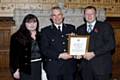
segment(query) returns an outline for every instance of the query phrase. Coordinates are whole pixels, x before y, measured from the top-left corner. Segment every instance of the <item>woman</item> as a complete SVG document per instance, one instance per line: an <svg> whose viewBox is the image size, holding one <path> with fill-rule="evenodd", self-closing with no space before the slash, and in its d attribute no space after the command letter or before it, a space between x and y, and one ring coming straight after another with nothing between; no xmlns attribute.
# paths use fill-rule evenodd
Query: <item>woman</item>
<svg viewBox="0 0 120 80"><path fill-rule="evenodd" d="M10 49L10 68L12 75L14 79L23 80L41 80L41 65L42 55L41 55L39 43L40 35L38 30L39 26L39 22L36 16L31 14L29 14L24 17L26 18L24 18L19 30L11 36Z"/></svg>

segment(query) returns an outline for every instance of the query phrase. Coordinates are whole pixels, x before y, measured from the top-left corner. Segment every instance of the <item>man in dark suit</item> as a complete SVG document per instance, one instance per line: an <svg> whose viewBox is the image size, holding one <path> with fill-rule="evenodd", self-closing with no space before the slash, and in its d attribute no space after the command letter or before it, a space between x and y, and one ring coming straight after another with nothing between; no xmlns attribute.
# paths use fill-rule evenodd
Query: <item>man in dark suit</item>
<svg viewBox="0 0 120 80"><path fill-rule="evenodd" d="M45 70L47 75L48 80L74 80L74 77L75 73L74 75L76 68L76 62L72 57L72 56L68 54L67 50L68 46L68 42L67 37L68 39L68 34L75 33L75 26L71 25L72 24L67 24L63 23L64 16L63 15L62 11L60 7L53 7L51 10L51 16L50 21L51 19L52 24L46 27L41 30L41 48L45 58L44 67Z"/></svg>
<svg viewBox="0 0 120 80"><path fill-rule="evenodd" d="M114 50L115 46L115 42L114 33L112 28L111 25L105 22L101 22L96 20L96 8L92 6L89 6L85 8L84 12L85 24L82 25L77 28L77 34L80 35L88 35L90 36L88 52L84 53L86 54L82 56L83 58L81 60L80 66L80 70L82 78L82 80L110 80L111 75L112 71L112 50Z"/></svg>

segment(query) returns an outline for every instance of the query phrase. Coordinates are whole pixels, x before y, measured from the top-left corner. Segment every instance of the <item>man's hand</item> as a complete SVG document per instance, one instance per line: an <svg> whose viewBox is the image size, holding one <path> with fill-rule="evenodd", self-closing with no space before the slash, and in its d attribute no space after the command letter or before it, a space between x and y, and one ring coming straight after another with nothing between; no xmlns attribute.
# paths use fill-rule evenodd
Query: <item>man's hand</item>
<svg viewBox="0 0 120 80"><path fill-rule="evenodd" d="M58 58L63 59L65 60L73 58L72 57L72 56L65 52L66 53L61 53Z"/></svg>
<svg viewBox="0 0 120 80"><path fill-rule="evenodd" d="M84 56L82 57L85 58L86 60L90 60L95 57L95 53L93 52L86 52Z"/></svg>
<svg viewBox="0 0 120 80"><path fill-rule="evenodd" d="M70 33L66 35L70 36L75 36L77 34L73 33Z"/></svg>

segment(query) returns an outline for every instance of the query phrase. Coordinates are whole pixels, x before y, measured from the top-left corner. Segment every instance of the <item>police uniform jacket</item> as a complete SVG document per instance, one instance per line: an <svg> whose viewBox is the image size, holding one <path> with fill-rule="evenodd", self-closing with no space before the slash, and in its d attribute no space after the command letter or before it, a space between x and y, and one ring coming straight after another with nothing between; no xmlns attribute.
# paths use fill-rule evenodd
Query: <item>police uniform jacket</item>
<svg viewBox="0 0 120 80"><path fill-rule="evenodd" d="M75 31L75 27L73 25L67 24L63 24L62 32L61 32L58 30L57 29L54 25L50 25L42 29L41 34L41 47L43 54L45 57L44 67L47 73L51 75L67 74L73 74L75 71L76 61L73 59L66 60L60 59L58 58L59 54L63 52L67 52L68 48L68 34L76 32Z"/></svg>

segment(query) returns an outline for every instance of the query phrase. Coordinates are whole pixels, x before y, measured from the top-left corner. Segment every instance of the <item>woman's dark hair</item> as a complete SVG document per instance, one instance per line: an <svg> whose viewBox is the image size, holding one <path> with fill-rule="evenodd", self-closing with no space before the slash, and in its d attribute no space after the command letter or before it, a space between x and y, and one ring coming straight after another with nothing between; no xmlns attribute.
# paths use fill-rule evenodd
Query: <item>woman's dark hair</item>
<svg viewBox="0 0 120 80"><path fill-rule="evenodd" d="M19 30L17 31L18 32L18 37L21 40L21 37L23 39L22 41L24 42L21 43L26 44L26 42L30 42L33 39L31 38L31 34L29 30L26 28L26 22L35 21L37 22L36 34L37 34L36 36L38 35L38 32L39 32L39 21L38 21L38 18L34 15L33 14L28 14L24 18L21 25L20 26ZM24 40L24 41L23 40ZM21 42L21 41L20 42Z"/></svg>

